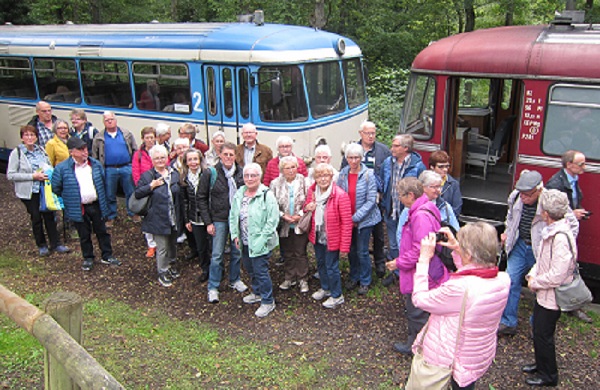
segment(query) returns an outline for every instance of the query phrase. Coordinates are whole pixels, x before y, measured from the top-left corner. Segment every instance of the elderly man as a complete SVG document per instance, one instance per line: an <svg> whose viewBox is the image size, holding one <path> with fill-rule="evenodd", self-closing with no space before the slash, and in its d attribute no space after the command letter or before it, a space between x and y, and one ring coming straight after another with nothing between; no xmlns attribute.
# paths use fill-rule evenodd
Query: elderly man
<svg viewBox="0 0 600 390"><path fill-rule="evenodd" d="M116 117L114 113L110 111L106 111L103 115L103 120L105 129L99 132L94 138L92 145L92 156L99 161L104 166L105 172L106 195L109 209L108 219L106 223L106 227L112 227L117 215L117 200L116 195L119 183L125 193L126 199L129 199L135 188L132 177L132 170L131 163L133 154L137 148L135 140L133 136L128 130L118 127ZM132 217L134 215L128 208L128 215Z"/></svg>
<svg viewBox="0 0 600 390"><path fill-rule="evenodd" d="M103 168L99 161L88 157L87 142L77 137L71 137L67 143L70 155L68 159L57 165L52 177L52 188L54 193L63 197L66 216L73 222L78 232L83 259L82 270L91 271L94 261L94 250L91 235L93 229L101 249L101 263L119 266L122 263L113 256L110 235L107 231L104 220L109 214L109 209L105 193L104 176Z"/></svg>
<svg viewBox="0 0 600 390"><path fill-rule="evenodd" d="M38 142L41 147L44 148L47 142L54 137L53 128L54 123L58 118L52 114L52 110L51 105L44 101L39 101L36 105L36 114L27 124L36 127L39 133Z"/></svg>
<svg viewBox="0 0 600 390"><path fill-rule="evenodd" d="M292 150L294 142L292 138L288 136L281 136L276 140L276 144L278 151L278 155L269 161L265 172L263 176L263 184L268 187L272 181L280 176L279 166L280 158L288 156L292 156L296 157L298 164L297 172L306 177L308 174L306 166L303 160L295 155Z"/></svg>
<svg viewBox="0 0 600 390"><path fill-rule="evenodd" d="M376 141L376 136L377 132L376 125L372 122L366 121L361 124L359 132L361 139L357 142L363 147L364 153L362 163L374 170L375 174L378 178L378 191L382 193L381 168L383 163L391 154L389 148L381 142ZM386 256L384 252L384 247L385 243L384 238L383 219L373 227L372 233L373 239L373 253L377 276L381 278L385 275L385 268ZM342 161L341 168L343 168L348 164L345 158Z"/></svg>
<svg viewBox="0 0 600 390"><path fill-rule="evenodd" d="M583 153L573 150L568 150L562 156L562 163L563 169L555 173L546 184L546 189L556 189L566 194L568 198L571 207L575 216L579 220L585 220L589 218L588 211L582 205L583 194L579 185L579 176L585 172L586 157ZM567 313L585 322L591 323L592 319L582 310L576 310Z"/></svg>
<svg viewBox="0 0 600 390"><path fill-rule="evenodd" d="M178 133L180 138L186 138L189 140L189 144L190 148L193 148L201 151L203 155L207 152L209 148L207 144L200 140L196 139L196 126L190 123L186 123L179 128ZM173 150L169 156L171 158Z"/></svg>
<svg viewBox="0 0 600 390"><path fill-rule="evenodd" d="M258 133L255 125L251 123L245 123L242 128L242 135L244 142L236 147L236 161L242 168L247 164L254 162L260 165L263 172L265 171L268 163L273 157L272 151L268 146L261 144L257 141L257 137Z"/></svg>
<svg viewBox="0 0 600 390"><path fill-rule="evenodd" d="M547 226L541 216L542 211L538 203L539 196L544 190L540 172L524 170L516 184L515 189L508 197L508 210L505 225L505 231L501 236L501 240L508 254L507 271L511 279L511 284L508 301L502 316L498 331L498 335L515 335L517 330L518 310L522 280L536 262L537 253L542 237L542 229ZM578 235L579 224L570 208L565 217L570 226L574 237Z"/></svg>

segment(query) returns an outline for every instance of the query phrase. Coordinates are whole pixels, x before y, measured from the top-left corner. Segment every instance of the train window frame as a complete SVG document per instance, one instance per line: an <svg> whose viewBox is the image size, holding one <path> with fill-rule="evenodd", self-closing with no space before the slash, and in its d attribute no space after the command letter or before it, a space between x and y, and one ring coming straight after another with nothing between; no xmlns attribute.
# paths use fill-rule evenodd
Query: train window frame
<svg viewBox="0 0 600 390"><path fill-rule="evenodd" d="M306 86L311 114L315 118L320 118L337 114L344 112L347 107L343 82L343 75L341 67L338 61L324 61L326 62L311 63L304 65L304 73L306 81Z"/></svg>
<svg viewBox="0 0 600 390"><path fill-rule="evenodd" d="M50 102L58 102L81 103L80 78L77 64L74 59L66 58L56 58L38 57L33 59L33 66L39 95L42 100ZM44 77L42 76L48 73L50 76Z"/></svg>
<svg viewBox="0 0 600 390"><path fill-rule="evenodd" d="M34 76L31 59L24 57L0 56L0 96L7 97L30 99L37 99L37 94L34 80ZM3 85L8 79L16 80L17 82L10 85ZM19 76L18 79L11 77L17 74L25 75L25 77ZM25 84L24 81L30 81Z"/></svg>
<svg viewBox="0 0 600 390"><path fill-rule="evenodd" d="M249 119L250 113L250 106L249 102L250 96L250 75L248 69L244 68L238 69L238 92L239 106L238 110L240 115L243 119Z"/></svg>
<svg viewBox="0 0 600 390"><path fill-rule="evenodd" d="M129 64L126 60L82 59L79 62L82 88L84 101L89 105L95 105L131 109L133 106L133 99L130 81L130 71ZM105 83L98 88L97 81ZM112 65L113 69L109 69Z"/></svg>
<svg viewBox="0 0 600 390"><path fill-rule="evenodd" d="M276 122L280 123L291 122L302 122L308 120L308 112L304 84L304 79L301 66L291 64L289 65L284 65L262 66L258 71L259 103L261 120L265 122Z"/></svg>
<svg viewBox="0 0 600 390"><path fill-rule="evenodd" d="M190 72L187 64L182 62L152 61L136 61L132 63L132 72L137 108L144 111L163 111L189 115L192 113L191 106L191 99Z"/></svg>
<svg viewBox="0 0 600 390"><path fill-rule="evenodd" d="M367 95L365 85L364 73L362 61L358 58L351 58L342 61L343 74L344 82L349 109L355 108L367 102Z"/></svg>
<svg viewBox="0 0 600 390"><path fill-rule="evenodd" d="M410 77L409 85L405 97L405 101L400 122L400 132L412 135L415 139L422 140L430 140L433 136L433 132L436 108L437 79L432 75L412 73ZM417 106L417 111L412 109ZM419 81L425 80L424 84Z"/></svg>

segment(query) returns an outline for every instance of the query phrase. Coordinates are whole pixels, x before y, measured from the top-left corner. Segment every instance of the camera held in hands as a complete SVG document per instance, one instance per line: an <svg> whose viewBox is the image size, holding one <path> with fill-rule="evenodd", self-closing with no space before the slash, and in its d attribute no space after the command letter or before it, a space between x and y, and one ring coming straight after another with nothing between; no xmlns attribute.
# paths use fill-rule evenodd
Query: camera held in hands
<svg viewBox="0 0 600 390"><path fill-rule="evenodd" d="M592 212L590 211L586 211L586 212L582 218L584 220L586 220L590 218L592 214Z"/></svg>
<svg viewBox="0 0 600 390"><path fill-rule="evenodd" d="M448 240L448 238L445 233L441 232L437 232L436 235L436 242L447 242Z"/></svg>

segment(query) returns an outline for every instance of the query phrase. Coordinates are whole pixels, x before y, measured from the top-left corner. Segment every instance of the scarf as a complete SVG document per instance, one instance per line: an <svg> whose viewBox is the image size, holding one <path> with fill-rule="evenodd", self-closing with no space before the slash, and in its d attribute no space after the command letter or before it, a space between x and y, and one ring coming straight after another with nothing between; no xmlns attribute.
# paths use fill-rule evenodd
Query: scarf
<svg viewBox="0 0 600 390"><path fill-rule="evenodd" d="M200 178L200 170L195 174L190 170L189 169L187 176L188 181L194 190L194 193L196 193Z"/></svg>
<svg viewBox="0 0 600 390"><path fill-rule="evenodd" d="M333 185L331 184L328 189L324 192L322 192L319 186L316 185L314 197L315 195L316 208L314 212L315 224L316 236L318 243L326 245L327 235L324 221L326 205L329 198L331 194Z"/></svg>
<svg viewBox="0 0 600 390"><path fill-rule="evenodd" d="M229 190L229 204L232 205L235 194L237 190L237 186L235 181L233 177L235 173L236 169L236 165L232 163L232 167L228 170L223 164L222 167L223 171L227 179Z"/></svg>
<svg viewBox="0 0 600 390"><path fill-rule="evenodd" d="M460 270L450 275L454 277L470 275L477 276L482 278L487 279L495 278L498 274L499 270L497 266L492 267L484 268L476 268L466 269Z"/></svg>

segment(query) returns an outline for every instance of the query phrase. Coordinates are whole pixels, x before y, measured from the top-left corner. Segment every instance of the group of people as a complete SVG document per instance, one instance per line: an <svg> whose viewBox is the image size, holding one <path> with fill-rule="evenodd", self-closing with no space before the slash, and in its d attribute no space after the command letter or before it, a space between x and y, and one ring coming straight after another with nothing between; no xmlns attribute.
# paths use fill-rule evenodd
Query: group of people
<svg viewBox="0 0 600 390"><path fill-rule="evenodd" d="M147 202L143 216L127 212L140 225L148 246L147 257L155 257L159 284L168 287L180 276L176 266L178 241L185 237L191 249L191 258L199 257L201 268L200 282L207 282L207 301L217 304L228 252L228 286L242 294L249 289L240 276L242 264L250 279L250 291L241 299L248 304L260 303L255 316L265 317L275 309L273 286L269 271L272 251L279 246L285 272L279 290L298 288L301 293L309 293L308 241L314 249L320 287L311 296L328 309L344 304L343 291L357 290L358 295L367 295L373 280L373 270L386 286L398 281L408 322L407 341L394 344L394 349L405 355L418 355L431 365L452 367L452 389L472 389L494 359L497 335L516 334L517 310L522 277L537 296L532 321L536 363L522 369L538 375L527 380L530 385L556 385L558 378L554 348L554 331L560 312L551 291L570 279L575 265L578 221L590 216L581 206L582 194L576 179L584 172L585 155L569 150L563 157L563 168L544 187L539 172L524 170L508 200L509 209L501 240L508 254L508 273L500 272L497 266L499 243L495 228L481 221L460 227L458 222L462 206L459 182L449 175L450 159L444 150L431 153L427 167L413 147L414 138L407 134L394 136L390 149L376 140L376 125L366 120L359 129L360 141L346 145L340 171L331 166L331 147L320 144L315 150L315 166L308 169L303 159L293 153L293 141L288 135L277 138L275 156L268 146L258 142L258 131L251 122L244 125L241 132L244 141L239 146L227 141L223 132L213 133L210 146L196 138L195 125L185 123L171 146L171 128L163 123L141 129L142 144L139 149L131 133L119 127L115 114L107 111L103 114L104 130L96 130L87 120L83 110L72 110L72 128L52 115L49 103L39 101L34 121L21 129L22 142L9 156L8 179L15 181L15 191L29 212L40 255L70 251L60 241L53 212L39 212L41 184L50 179L54 193L63 198L65 219L73 223L79 235L85 272L92 269L95 258L90 233L96 233L104 264L121 265L113 255L109 231L117 215L116 192L119 183L127 197ZM343 287L339 263L340 255L348 254L350 269ZM408 384L416 389L420 374L414 366ZM372 236L374 268L368 250ZM45 242L42 221L51 244ZM577 317L587 320L584 312L575 312Z"/></svg>

